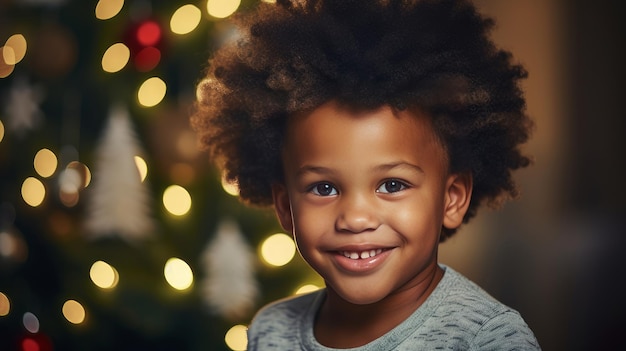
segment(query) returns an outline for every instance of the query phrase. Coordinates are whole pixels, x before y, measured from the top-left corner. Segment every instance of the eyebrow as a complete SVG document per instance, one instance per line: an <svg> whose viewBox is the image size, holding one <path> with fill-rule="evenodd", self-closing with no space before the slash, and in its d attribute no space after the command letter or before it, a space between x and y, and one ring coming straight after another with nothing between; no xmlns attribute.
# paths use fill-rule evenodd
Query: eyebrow
<svg viewBox="0 0 626 351"><path fill-rule="evenodd" d="M308 173L323 174L321 175L333 174L336 172L330 168L319 166L309 165L305 165L297 169L296 175L298 176L302 176L304 174Z"/></svg>
<svg viewBox="0 0 626 351"><path fill-rule="evenodd" d="M398 168L409 168L419 173L424 173L423 169L417 165L404 161L400 161L396 162L387 163L379 165L378 165L373 169L376 171L387 171Z"/></svg>
<svg viewBox="0 0 626 351"><path fill-rule="evenodd" d="M378 172L382 172L387 171L398 168L408 168L419 173L423 174L424 172L422 168L417 165L404 161L396 161L398 162L393 162L377 165L373 167L373 171ZM301 176L307 173L312 173L324 175L330 175L336 173L333 169L327 167L311 165L304 165L296 171L297 176Z"/></svg>

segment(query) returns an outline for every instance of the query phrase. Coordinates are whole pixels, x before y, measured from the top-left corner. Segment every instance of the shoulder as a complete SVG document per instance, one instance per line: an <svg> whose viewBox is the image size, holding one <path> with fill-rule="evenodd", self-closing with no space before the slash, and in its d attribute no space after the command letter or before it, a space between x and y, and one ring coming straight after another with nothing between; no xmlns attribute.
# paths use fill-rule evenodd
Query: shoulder
<svg viewBox="0 0 626 351"><path fill-rule="evenodd" d="M271 319L278 317L285 319L293 319L300 318L323 293L324 295L324 290L320 290L312 293L294 296L275 301L265 306L259 310L253 319L252 323L259 321L267 322Z"/></svg>
<svg viewBox="0 0 626 351"><path fill-rule="evenodd" d="M301 326L306 322L308 317L313 318L320 300L324 295L324 290L320 290L312 293L291 297L276 301L267 305L257 312L248 329L248 345L250 350L259 349L265 350L270 349L281 350L283 346L295 345L299 343L300 333Z"/></svg>
<svg viewBox="0 0 626 351"><path fill-rule="evenodd" d="M441 287L446 295L436 310L441 322L440 327L446 327L458 330L471 345L477 349L538 350L539 348L536 338L518 311L505 305L490 295L476 284L457 272L446 266L446 274Z"/></svg>

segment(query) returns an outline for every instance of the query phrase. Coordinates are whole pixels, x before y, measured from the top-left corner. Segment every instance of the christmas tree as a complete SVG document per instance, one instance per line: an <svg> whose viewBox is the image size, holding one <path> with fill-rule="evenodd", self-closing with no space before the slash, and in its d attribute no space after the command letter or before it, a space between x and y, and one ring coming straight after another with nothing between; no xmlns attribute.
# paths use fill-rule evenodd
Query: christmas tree
<svg viewBox="0 0 626 351"><path fill-rule="evenodd" d="M0 350L245 350L245 328L256 310L266 303L323 284L295 253L294 243L281 229L270 210L245 208L238 199L236 184L227 184L198 147L188 121L195 96L195 86L214 49L238 36L227 17L256 6L256 1L212 0L189 4L177 1L119 0L82 1L42 0L5 2L0 5L0 194Z"/></svg>

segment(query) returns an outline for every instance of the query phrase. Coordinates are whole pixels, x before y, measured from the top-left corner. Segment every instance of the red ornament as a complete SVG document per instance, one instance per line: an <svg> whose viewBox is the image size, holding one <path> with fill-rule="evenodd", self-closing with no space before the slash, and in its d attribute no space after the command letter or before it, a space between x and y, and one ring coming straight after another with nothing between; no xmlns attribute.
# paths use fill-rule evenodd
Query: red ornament
<svg viewBox="0 0 626 351"><path fill-rule="evenodd" d="M140 24L136 32L137 40L141 45L146 46L154 46L158 44L161 38L161 29L158 24L154 21L149 20Z"/></svg>
<svg viewBox="0 0 626 351"><path fill-rule="evenodd" d="M164 40L162 26L155 19L147 19L142 21L131 24L127 29L124 35L124 42L130 50L131 58L137 70L141 72L147 72L155 68L159 63L161 58L164 45Z"/></svg>
<svg viewBox="0 0 626 351"><path fill-rule="evenodd" d="M143 72L147 72L155 68L158 64L160 60L161 56L161 52L157 48L150 46L144 48L135 56L134 61L135 66L137 70Z"/></svg>
<svg viewBox="0 0 626 351"><path fill-rule="evenodd" d="M19 343L19 351L53 351L53 345L51 339L46 335L42 333L36 333L34 334L30 334L24 335L21 339Z"/></svg>

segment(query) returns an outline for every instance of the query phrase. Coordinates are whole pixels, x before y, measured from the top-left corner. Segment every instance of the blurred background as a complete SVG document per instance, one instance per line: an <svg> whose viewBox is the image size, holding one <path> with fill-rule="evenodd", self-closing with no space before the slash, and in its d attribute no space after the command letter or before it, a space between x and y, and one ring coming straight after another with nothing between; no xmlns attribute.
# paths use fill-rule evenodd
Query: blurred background
<svg viewBox="0 0 626 351"><path fill-rule="evenodd" d="M0 313L0 350L245 350L245 327L257 309L272 300L321 287L323 282L300 259L291 240L281 230L270 211L243 207L238 201L236 187L222 181L198 147L188 121L197 83L212 51L237 35L227 17L258 5L259 0L158 1L142 0L0 0ZM618 349L626 328L622 261L625 190L623 87L625 75L624 28L618 1L552 0L476 0L480 10L498 21L493 38L527 68L531 76L524 82L529 113L537 123L533 138L525 149L535 160L532 167L515 174L523 192L521 198L497 210L486 210L441 247L441 261L471 278L500 300L520 311L546 350Z"/></svg>

